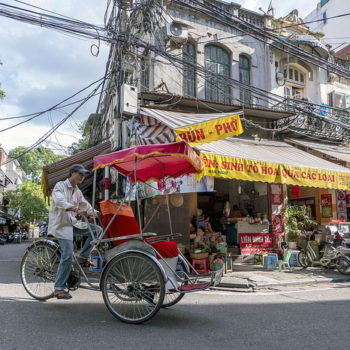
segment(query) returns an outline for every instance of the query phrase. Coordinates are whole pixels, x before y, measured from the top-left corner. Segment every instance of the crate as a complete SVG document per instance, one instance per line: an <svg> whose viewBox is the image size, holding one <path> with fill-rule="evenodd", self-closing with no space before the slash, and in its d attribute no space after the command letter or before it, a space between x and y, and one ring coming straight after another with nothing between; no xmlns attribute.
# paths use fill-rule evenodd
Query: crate
<svg viewBox="0 0 350 350"><path fill-rule="evenodd" d="M265 269L269 270L273 270L275 267L275 258L271 256L267 256L269 255L265 256L264 257L264 265L263 265Z"/></svg>

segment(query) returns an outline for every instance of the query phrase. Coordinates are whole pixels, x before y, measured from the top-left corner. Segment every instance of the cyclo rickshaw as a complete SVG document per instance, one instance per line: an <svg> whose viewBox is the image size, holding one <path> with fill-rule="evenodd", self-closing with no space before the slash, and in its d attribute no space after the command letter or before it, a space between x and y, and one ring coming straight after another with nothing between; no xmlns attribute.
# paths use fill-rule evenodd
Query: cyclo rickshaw
<svg viewBox="0 0 350 350"><path fill-rule="evenodd" d="M102 291L104 302L113 316L124 322L136 324L149 320L163 307L169 307L179 302L186 293L204 290L219 283L223 273L223 269L200 275L180 251L173 239L181 235L172 232L168 195L166 200L170 226L170 232L164 235L144 232L141 227L140 210L138 210L138 225L130 205L125 204L133 189L139 183L145 183L150 180L157 181L192 174L200 174L202 170L200 156L184 141L167 144L144 145L94 157L93 206L95 201L97 170L101 168L112 167L129 179L131 186L123 200L118 203L107 200L100 202L103 232L90 243L98 253L99 261L104 263L100 273L91 273L79 264L74 255L71 274L67 282L67 289L74 290L80 288ZM26 291L36 300L46 300L53 297L54 282L60 258L60 248L58 243L51 239L36 239L26 250L21 261L21 280ZM136 203L139 205L137 188L135 189ZM92 217L95 224L98 218Z"/></svg>

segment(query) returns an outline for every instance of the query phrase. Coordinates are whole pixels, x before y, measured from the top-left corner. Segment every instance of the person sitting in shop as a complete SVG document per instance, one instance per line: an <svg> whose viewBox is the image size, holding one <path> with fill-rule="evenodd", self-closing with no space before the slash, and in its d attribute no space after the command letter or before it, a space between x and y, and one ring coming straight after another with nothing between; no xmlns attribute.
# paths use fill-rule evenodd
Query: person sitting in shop
<svg viewBox="0 0 350 350"><path fill-rule="evenodd" d="M202 228L204 232L208 229L206 227L205 217L203 211L203 210L198 208L197 211L197 215L195 219L195 226L197 230L200 226Z"/></svg>
<svg viewBox="0 0 350 350"><path fill-rule="evenodd" d="M210 249L210 245L208 237L205 234L205 232L202 227L198 227L197 229L196 236L194 242L194 248L203 249Z"/></svg>
<svg viewBox="0 0 350 350"><path fill-rule="evenodd" d="M221 232L218 232L214 231L211 225L209 216L206 216L205 221L206 228L205 232L207 237L208 237L212 246L213 244L215 248L217 241L222 241L221 234Z"/></svg>

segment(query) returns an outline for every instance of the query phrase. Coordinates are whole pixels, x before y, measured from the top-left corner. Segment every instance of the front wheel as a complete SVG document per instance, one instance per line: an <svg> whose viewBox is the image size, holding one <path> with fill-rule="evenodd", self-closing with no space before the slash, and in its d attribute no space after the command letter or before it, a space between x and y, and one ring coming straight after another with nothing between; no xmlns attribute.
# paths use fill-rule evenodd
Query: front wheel
<svg viewBox="0 0 350 350"><path fill-rule="evenodd" d="M183 298L185 293L182 293L175 291L171 293L169 292L165 294L164 301L162 307L162 308L166 308L172 306L176 304ZM188 268L187 267L183 260L179 260L177 266L176 273L180 275L180 276L184 278L184 281L179 281L177 282L181 285L187 285L188 281L185 276L185 273L189 274Z"/></svg>
<svg viewBox="0 0 350 350"><path fill-rule="evenodd" d="M349 260L344 257L340 257L337 262L337 268L339 272L345 275L349 275L350 273L350 264Z"/></svg>
<svg viewBox="0 0 350 350"><path fill-rule="evenodd" d="M20 268L22 284L29 295L38 300L47 300L53 296L55 278L60 259L60 254L59 247L44 241L42 242L35 243L27 249L23 256Z"/></svg>
<svg viewBox="0 0 350 350"><path fill-rule="evenodd" d="M154 316L159 310L163 303L165 291L165 285L163 276L160 269L152 259L146 255L141 253L126 253L117 256L110 261L102 275L101 288L104 301L112 315L123 322L135 324L145 322Z"/></svg>
<svg viewBox="0 0 350 350"><path fill-rule="evenodd" d="M306 251L300 251L298 255L298 261L301 267L306 268L310 266L310 261L306 253L304 252Z"/></svg>

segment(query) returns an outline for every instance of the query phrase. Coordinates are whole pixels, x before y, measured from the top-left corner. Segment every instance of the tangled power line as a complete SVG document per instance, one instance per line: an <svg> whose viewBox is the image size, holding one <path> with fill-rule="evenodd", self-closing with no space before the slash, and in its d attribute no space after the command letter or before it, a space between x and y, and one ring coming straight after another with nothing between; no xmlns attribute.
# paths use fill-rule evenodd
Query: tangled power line
<svg viewBox="0 0 350 350"><path fill-rule="evenodd" d="M104 26L92 24L61 15L55 12L32 6L39 10L49 12L49 14L0 3L0 15L8 18L72 35L81 38L97 40L98 44L92 53L98 55L100 42L105 42L111 45L104 77L96 81L80 91L45 111L21 116L0 119L5 120L24 118L28 118L0 131L3 132L29 121L45 113L67 106L78 104L74 109L29 147L28 152L44 141L78 110L85 103L94 96L100 95L96 113L100 112L105 106L101 103L110 91L120 85L124 78L122 67L126 60L125 55L127 51L142 49L164 59L164 64L170 64L180 70L191 69L201 78L205 80L209 77L221 82L220 86L228 86L241 89L248 92L262 101L271 103L272 101L283 106L288 107L283 97L266 90L245 84L228 76L215 74L204 66L184 59L182 55L176 55L167 51L165 46L159 42L159 28L166 23L166 17L171 17L158 0L148 0L136 2L132 8L127 8L130 12L129 20L123 29L121 14L122 0L114 0L110 12L110 20L107 22L107 12L112 0L108 0ZM276 49L283 50L287 53L313 65L326 70L346 79L350 79L350 71L323 58L309 52L283 39L267 30L244 21L231 13L208 2L202 2L198 0L172 0L177 4L224 24L237 33L250 36L260 42ZM350 123L332 119L326 115L321 116L296 106L296 114L305 113L315 118L321 118L324 122L335 125L346 130L350 130ZM251 121L245 121L250 126L274 132L287 129L296 117L292 117L288 123L279 129L273 128L265 128ZM97 83L97 87L84 98L65 104L64 103ZM102 135L102 124L94 125L96 135ZM31 6L22 1L15 0L20 3Z"/></svg>

